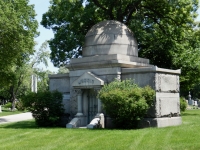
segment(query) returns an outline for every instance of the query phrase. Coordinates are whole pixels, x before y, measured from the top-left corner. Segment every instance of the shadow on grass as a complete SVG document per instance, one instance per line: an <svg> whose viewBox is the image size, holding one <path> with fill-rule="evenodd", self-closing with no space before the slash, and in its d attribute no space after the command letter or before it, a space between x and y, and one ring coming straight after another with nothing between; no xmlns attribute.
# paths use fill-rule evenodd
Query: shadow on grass
<svg viewBox="0 0 200 150"><path fill-rule="evenodd" d="M31 129L29 128L33 129L37 129L40 128L36 125L34 120L30 120L32 121L23 121L12 123L8 123L2 124L1 123L0 128L5 128L20 129Z"/></svg>
<svg viewBox="0 0 200 150"><path fill-rule="evenodd" d="M15 112L18 113L23 113L28 112L26 110L22 111L20 111L16 110L12 111L8 109L3 109L2 112L15 113Z"/></svg>
<svg viewBox="0 0 200 150"><path fill-rule="evenodd" d="M4 128L5 130L5 128L12 129L51 129L62 128L66 128L64 127L41 127L37 125L36 126L35 120L29 120L27 121L23 121L11 123L0 124L0 129Z"/></svg>
<svg viewBox="0 0 200 150"><path fill-rule="evenodd" d="M2 110L2 112L13 112L10 110L4 110L6 109Z"/></svg>

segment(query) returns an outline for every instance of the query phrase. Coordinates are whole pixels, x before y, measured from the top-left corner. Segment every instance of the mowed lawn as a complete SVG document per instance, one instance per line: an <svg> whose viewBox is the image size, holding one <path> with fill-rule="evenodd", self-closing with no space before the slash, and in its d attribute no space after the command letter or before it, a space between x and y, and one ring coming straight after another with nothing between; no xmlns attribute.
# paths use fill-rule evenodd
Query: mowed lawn
<svg viewBox="0 0 200 150"><path fill-rule="evenodd" d="M103 129L99 130L77 129L55 128L39 128L34 124L34 120L15 123L10 124L6 124L0 125L0 150L66 150L200 150L200 110L187 110L182 116L183 124L180 126L161 128L151 128L132 130L113 130Z"/></svg>

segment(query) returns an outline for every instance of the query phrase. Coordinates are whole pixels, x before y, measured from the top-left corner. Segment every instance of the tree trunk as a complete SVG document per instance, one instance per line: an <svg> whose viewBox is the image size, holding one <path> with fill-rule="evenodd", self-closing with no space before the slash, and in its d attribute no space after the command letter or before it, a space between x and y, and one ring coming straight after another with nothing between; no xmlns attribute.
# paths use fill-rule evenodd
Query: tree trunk
<svg viewBox="0 0 200 150"><path fill-rule="evenodd" d="M11 111L14 111L15 109L15 98L16 100L15 95L13 95L12 102L12 106Z"/></svg>
<svg viewBox="0 0 200 150"><path fill-rule="evenodd" d="M12 86L10 87L11 101L12 104L11 111L14 111L15 109L15 103L16 95L15 97L14 87Z"/></svg>

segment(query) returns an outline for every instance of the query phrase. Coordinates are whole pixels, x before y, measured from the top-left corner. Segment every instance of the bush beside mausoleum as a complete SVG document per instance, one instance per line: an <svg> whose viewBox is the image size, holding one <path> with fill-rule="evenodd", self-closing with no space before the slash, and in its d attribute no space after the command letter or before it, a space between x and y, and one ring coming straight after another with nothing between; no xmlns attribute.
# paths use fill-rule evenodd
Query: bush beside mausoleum
<svg viewBox="0 0 200 150"><path fill-rule="evenodd" d="M103 105L103 107L107 114L108 115L113 119L113 122L117 128L129 129L133 128L137 128L141 119L146 115L147 111L153 104L155 95L155 91L149 86L144 86L146 87L142 88L135 84L133 80L126 80L122 81L116 80L108 84L103 86L98 95L98 96L101 100Z"/></svg>
<svg viewBox="0 0 200 150"><path fill-rule="evenodd" d="M48 91L43 91L45 92L32 93L32 92L23 97L23 104L27 109L28 110L32 112L33 116L35 119L37 125L40 126L46 127L47 126L59 126L61 121L61 118L64 114L64 108L62 102L63 97L61 92L55 91L52 92Z"/></svg>

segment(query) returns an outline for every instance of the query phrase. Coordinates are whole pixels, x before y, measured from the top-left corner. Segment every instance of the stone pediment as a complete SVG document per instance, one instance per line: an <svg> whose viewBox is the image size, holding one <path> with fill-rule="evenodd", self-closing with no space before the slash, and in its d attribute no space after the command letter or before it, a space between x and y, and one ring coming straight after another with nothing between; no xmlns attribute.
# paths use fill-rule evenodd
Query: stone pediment
<svg viewBox="0 0 200 150"><path fill-rule="evenodd" d="M72 83L72 86L75 88L91 88L99 86L97 87L99 87L104 85L104 81L90 72L85 72L85 73Z"/></svg>

